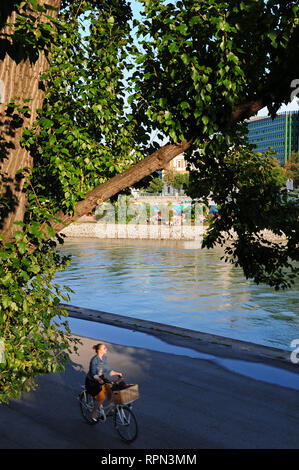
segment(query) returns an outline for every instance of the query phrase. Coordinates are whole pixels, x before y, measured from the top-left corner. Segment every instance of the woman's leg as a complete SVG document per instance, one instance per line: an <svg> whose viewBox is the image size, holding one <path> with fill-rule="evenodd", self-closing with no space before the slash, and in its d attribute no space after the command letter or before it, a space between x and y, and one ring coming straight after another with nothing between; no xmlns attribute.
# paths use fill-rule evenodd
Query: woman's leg
<svg viewBox="0 0 299 470"><path fill-rule="evenodd" d="M92 418L95 419L96 419L98 407L99 408L105 400L105 394L104 387L102 387L102 390L94 397L95 401L94 406L92 413Z"/></svg>
<svg viewBox="0 0 299 470"><path fill-rule="evenodd" d="M97 411L101 404L101 402L97 400L95 400L94 407L92 413L92 418L95 419L96 419L97 413Z"/></svg>

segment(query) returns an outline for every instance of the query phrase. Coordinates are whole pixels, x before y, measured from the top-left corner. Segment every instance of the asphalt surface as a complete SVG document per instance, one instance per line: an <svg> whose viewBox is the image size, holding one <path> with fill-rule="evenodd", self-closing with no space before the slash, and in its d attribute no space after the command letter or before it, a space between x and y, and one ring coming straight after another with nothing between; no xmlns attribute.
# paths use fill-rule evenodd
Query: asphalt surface
<svg viewBox="0 0 299 470"><path fill-rule="evenodd" d="M79 349L79 355L73 354L64 373L41 376L38 380L38 390L24 395L21 400L14 400L8 405L0 405L0 449L94 449L100 453L119 449L123 451L145 449L299 449L299 391L270 384L231 372L210 361L154 351L139 347L130 347L106 342L110 366L125 373L125 380L130 383L139 383L140 397L133 407L138 420L139 434L135 442L129 445L121 441L110 420L93 426L86 424L81 417L77 397L88 369L89 361L93 354L92 345L102 339L81 338L83 343ZM290 365L277 361L273 364L290 369ZM185 340L181 337L177 339L181 346ZM252 351L249 356L254 359Z"/></svg>

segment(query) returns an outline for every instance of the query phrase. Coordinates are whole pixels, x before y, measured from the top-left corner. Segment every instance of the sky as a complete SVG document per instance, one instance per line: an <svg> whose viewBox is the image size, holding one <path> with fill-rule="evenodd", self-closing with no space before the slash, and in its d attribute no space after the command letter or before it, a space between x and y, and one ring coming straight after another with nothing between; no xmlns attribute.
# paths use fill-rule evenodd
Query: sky
<svg viewBox="0 0 299 470"><path fill-rule="evenodd" d="M299 111L299 98L297 97L295 97L292 101L292 102L282 105L278 112L279 113L290 111ZM259 111L257 115L260 116L266 116L268 115L268 111L267 108L263 108L263 109Z"/></svg>

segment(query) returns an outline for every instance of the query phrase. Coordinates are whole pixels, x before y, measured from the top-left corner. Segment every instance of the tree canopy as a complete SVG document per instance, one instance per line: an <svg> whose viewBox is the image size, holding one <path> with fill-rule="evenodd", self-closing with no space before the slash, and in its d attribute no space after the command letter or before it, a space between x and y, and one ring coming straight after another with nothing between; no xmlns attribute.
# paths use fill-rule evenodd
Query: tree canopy
<svg viewBox="0 0 299 470"><path fill-rule="evenodd" d="M143 8L140 20L133 20L130 3L123 0L47 0L10 0L0 7L0 78L3 90L0 106L1 122L1 172L0 221L2 229L1 263L0 334L6 345L5 363L0 364L1 400L18 395L24 384L36 374L62 368L67 356L61 351L70 348L73 340L66 326L60 328L57 319L66 314L59 306L62 291L52 282L56 269L63 269L67 261L56 254L55 249L60 230L105 200L166 166L177 155L183 152L190 166L189 194L204 201L210 194L219 207L218 217L213 218L203 244L208 247L229 242L225 250L227 260L241 266L246 277L279 288L289 287L294 279L298 257L298 204L283 191L271 153L258 154L247 144L245 120L267 105L273 118L282 103L290 101L292 81L299 76L298 50L299 26L297 2L286 0L228 0L140 1ZM263 236L266 229L285 237L284 243L270 241ZM153 137L153 133L169 142L162 147Z"/></svg>

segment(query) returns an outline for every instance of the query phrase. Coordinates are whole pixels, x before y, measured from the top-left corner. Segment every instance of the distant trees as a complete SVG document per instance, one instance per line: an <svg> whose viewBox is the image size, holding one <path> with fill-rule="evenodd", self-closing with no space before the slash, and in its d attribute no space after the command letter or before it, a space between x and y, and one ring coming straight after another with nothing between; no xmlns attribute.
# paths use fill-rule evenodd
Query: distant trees
<svg viewBox="0 0 299 470"><path fill-rule="evenodd" d="M297 152L292 152L292 153L289 159L286 164L283 165L283 168L288 179L289 178L293 180L294 189L295 188L299 186L299 151Z"/></svg>
<svg viewBox="0 0 299 470"><path fill-rule="evenodd" d="M154 177L150 182L147 188L145 189L149 192L157 193L161 192L164 186L164 184L163 180L159 177Z"/></svg>
<svg viewBox="0 0 299 470"><path fill-rule="evenodd" d="M183 188L186 192L188 190L189 178L189 172L179 172L174 170L168 169L170 170L165 170L163 173L163 180L167 185L172 187L178 190L182 190Z"/></svg>

